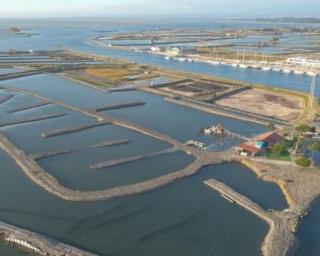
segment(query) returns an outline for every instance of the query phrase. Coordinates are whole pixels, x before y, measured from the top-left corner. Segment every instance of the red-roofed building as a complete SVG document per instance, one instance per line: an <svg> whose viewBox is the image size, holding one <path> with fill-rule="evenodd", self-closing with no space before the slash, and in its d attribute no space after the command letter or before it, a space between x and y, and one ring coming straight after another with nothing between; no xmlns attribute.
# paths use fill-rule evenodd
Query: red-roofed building
<svg viewBox="0 0 320 256"><path fill-rule="evenodd" d="M236 151L239 155L244 156L250 156L254 157L258 155L260 153L261 149L258 148L253 145L245 143L241 144L236 147Z"/></svg>
<svg viewBox="0 0 320 256"><path fill-rule="evenodd" d="M256 147L259 148L270 147L275 144L281 142L283 139L284 138L275 132L268 132L263 134L262 134L256 137L255 139L256 143Z"/></svg>

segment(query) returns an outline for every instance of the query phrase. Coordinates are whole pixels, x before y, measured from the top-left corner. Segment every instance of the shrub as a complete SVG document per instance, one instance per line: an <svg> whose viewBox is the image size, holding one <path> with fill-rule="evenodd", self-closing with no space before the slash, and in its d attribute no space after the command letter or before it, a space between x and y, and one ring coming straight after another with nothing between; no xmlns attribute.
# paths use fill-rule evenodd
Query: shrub
<svg viewBox="0 0 320 256"><path fill-rule="evenodd" d="M295 162L298 166L305 167L309 167L311 165L311 161L307 158L305 157L302 157L298 158Z"/></svg>
<svg viewBox="0 0 320 256"><path fill-rule="evenodd" d="M274 123L271 122L266 125L268 126L266 126L269 131L274 131L276 128Z"/></svg>
<svg viewBox="0 0 320 256"><path fill-rule="evenodd" d="M284 155L288 153L288 150L286 145L281 143L276 143L278 144L274 144L271 149L272 153L276 155Z"/></svg>

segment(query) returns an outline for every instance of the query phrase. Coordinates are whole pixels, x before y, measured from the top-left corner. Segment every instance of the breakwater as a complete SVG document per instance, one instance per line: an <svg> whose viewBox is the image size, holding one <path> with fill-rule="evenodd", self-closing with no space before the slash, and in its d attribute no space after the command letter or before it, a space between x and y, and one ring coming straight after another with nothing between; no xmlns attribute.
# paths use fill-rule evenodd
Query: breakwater
<svg viewBox="0 0 320 256"><path fill-rule="evenodd" d="M122 92L135 91L138 89L135 87L120 87L116 88L113 88L105 90L109 93Z"/></svg>
<svg viewBox="0 0 320 256"><path fill-rule="evenodd" d="M48 105L51 103L49 102L39 102L41 103L34 104L32 105L19 107L8 110L7 113L15 113L24 111L33 109Z"/></svg>
<svg viewBox="0 0 320 256"><path fill-rule="evenodd" d="M142 106L146 104L145 102L131 102L133 103L116 104L109 105L97 108L98 109L95 109L96 112L100 112L104 111L120 109L125 108L133 107Z"/></svg>
<svg viewBox="0 0 320 256"><path fill-rule="evenodd" d="M175 148L169 148L171 149L160 150L162 151L153 152L148 154L137 156L129 157L113 160L106 161L104 162L98 163L91 165L90 166L91 169L96 169L94 170L100 169L104 169L119 165L125 164L143 159L148 158L159 156L164 154L168 154L176 152L179 149Z"/></svg>
<svg viewBox="0 0 320 256"><path fill-rule="evenodd" d="M129 143L129 141L125 139L119 139L117 140L107 141L93 145L87 146L83 146L70 149L65 149L52 152L49 152L42 154L29 155L35 160L40 160L42 159L51 157L65 154L72 153L86 149L91 148L98 148L109 147Z"/></svg>
<svg viewBox="0 0 320 256"><path fill-rule="evenodd" d="M141 182L133 184L120 186L104 190L94 191L81 191L69 189L63 186L51 175L47 172L34 160L30 157L27 156L25 152L17 147L4 133L0 132L0 146L16 163L30 180L45 190L54 195L68 201L93 201L106 200L117 197L132 195L152 190L169 184L175 181L195 174L204 166L211 164L216 164L231 160L230 152L204 152L197 157L195 161L179 171L172 172L168 174Z"/></svg>
<svg viewBox="0 0 320 256"><path fill-rule="evenodd" d="M65 244L61 242L45 236L23 229L8 224L0 221L0 234L4 240L9 243L15 244L35 253L40 255L49 256L59 256L63 255L70 256L96 256L96 255L79 249Z"/></svg>
<svg viewBox="0 0 320 256"><path fill-rule="evenodd" d="M93 148L100 148L113 146L125 144L129 143L129 140L125 139L118 139L116 140L108 141L100 143L94 145Z"/></svg>
<svg viewBox="0 0 320 256"><path fill-rule="evenodd" d="M109 122L101 122L99 123L85 125L77 127L64 128L51 131L46 133L42 133L41 135L43 138L47 138L59 136L68 134L80 132L98 127L112 124Z"/></svg>
<svg viewBox="0 0 320 256"><path fill-rule="evenodd" d="M246 197L238 193L229 187L222 183L214 179L210 179L204 182L204 183L211 188L219 193L222 197L226 199L230 202L234 203L244 208L257 216L266 222L269 226L269 231L266 237L262 246L262 252L264 256L272 256L287 255L294 243L294 234L291 228L292 224L296 222L296 218L290 214L287 214L283 212L273 212L267 211L262 208L257 204L253 202Z"/></svg>
<svg viewBox="0 0 320 256"><path fill-rule="evenodd" d="M13 120L0 122L0 127L3 127L13 125L28 123L32 122L48 120L48 119L52 119L62 117L66 115L66 113L58 113L60 114L55 114L42 116L36 117L26 118L17 120Z"/></svg>
<svg viewBox="0 0 320 256"><path fill-rule="evenodd" d="M0 104L6 103L8 101L14 97L14 95L8 95L6 96L5 96L1 98L0 99Z"/></svg>
<svg viewBox="0 0 320 256"><path fill-rule="evenodd" d="M31 76L43 73L45 71L40 70L36 71L28 71L22 72L12 73L1 75L0 76L0 81L3 80L7 80L19 78L29 76ZM18 61L20 65L21 60L18 60ZM10 64L12 64L11 62Z"/></svg>

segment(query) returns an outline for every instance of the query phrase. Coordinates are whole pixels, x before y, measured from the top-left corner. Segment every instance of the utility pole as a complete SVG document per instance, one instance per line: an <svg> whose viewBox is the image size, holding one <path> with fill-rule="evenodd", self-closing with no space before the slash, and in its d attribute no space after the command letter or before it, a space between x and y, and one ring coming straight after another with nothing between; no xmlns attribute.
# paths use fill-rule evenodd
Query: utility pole
<svg viewBox="0 0 320 256"><path fill-rule="evenodd" d="M312 121L313 119L313 111L315 96L316 79L316 76L312 77L312 80L309 92L309 98L307 110L307 117L308 121Z"/></svg>

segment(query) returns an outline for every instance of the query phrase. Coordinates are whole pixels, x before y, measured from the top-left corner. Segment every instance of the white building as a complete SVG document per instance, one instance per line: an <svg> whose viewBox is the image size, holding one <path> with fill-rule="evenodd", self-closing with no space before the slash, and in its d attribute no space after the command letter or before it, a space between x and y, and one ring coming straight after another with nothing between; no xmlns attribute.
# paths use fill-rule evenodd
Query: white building
<svg viewBox="0 0 320 256"><path fill-rule="evenodd" d="M315 60L309 59L302 57L292 57L287 59L287 63L291 64L292 65L298 65L310 67L320 67L320 60Z"/></svg>
<svg viewBox="0 0 320 256"><path fill-rule="evenodd" d="M153 46L150 48L152 52L160 52L160 48L155 46Z"/></svg>
<svg viewBox="0 0 320 256"><path fill-rule="evenodd" d="M181 54L181 50L177 47L169 48L171 47L167 48L166 49L166 53L171 56L176 56L180 54Z"/></svg>

